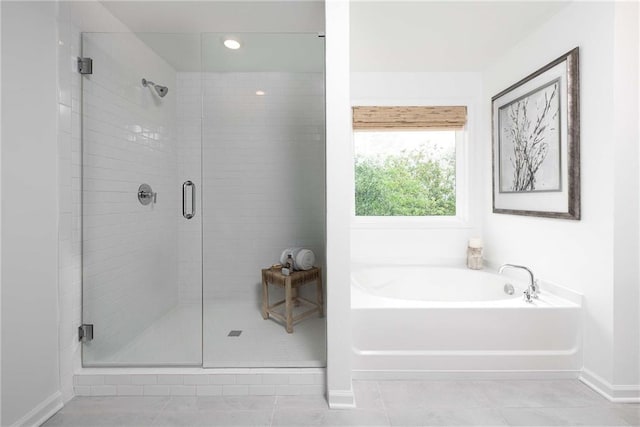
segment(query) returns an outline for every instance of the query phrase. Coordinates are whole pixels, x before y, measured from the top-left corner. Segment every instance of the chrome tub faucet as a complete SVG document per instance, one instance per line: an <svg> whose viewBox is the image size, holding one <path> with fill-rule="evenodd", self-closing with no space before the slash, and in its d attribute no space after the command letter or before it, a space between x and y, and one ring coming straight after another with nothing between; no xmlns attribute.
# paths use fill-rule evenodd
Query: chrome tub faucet
<svg viewBox="0 0 640 427"><path fill-rule="evenodd" d="M524 292L524 297L525 301L531 303L533 298L538 298L539 287L537 278L536 280L533 273L528 267L512 264L504 264L499 268L498 273L501 274L507 268L521 269L527 271L530 277L530 283L528 287Z"/></svg>

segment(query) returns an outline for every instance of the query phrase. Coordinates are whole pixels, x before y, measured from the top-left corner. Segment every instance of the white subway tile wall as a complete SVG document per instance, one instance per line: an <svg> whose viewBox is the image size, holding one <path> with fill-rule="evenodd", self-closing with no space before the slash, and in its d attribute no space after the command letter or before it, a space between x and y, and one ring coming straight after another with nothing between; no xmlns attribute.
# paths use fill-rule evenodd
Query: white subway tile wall
<svg viewBox="0 0 640 427"><path fill-rule="evenodd" d="M195 216L187 221L182 215L176 215L179 229L178 245L179 251L179 286L180 302L185 303L199 302L202 298L202 182L201 178L202 92L202 72L178 72L177 77L177 85L175 94L177 101L176 111L177 119L176 126L177 142L180 148L178 152L179 175L180 185L188 180L195 182L196 206Z"/></svg>
<svg viewBox="0 0 640 427"><path fill-rule="evenodd" d="M260 269L277 262L283 249L294 246L302 246L314 250L318 265L324 264L325 186L324 101L324 82L322 73L257 72L245 73L219 73L209 72L204 74L203 148L204 210L204 298L222 301L228 298L257 302L260 295ZM256 95L257 89L266 92L263 96Z"/></svg>
<svg viewBox="0 0 640 427"><path fill-rule="evenodd" d="M170 395L195 395L200 396L225 395L322 395L325 391L325 370L320 368L308 368L306 369L284 369L285 373L278 373L279 370L250 369L242 372L238 370L228 370L237 373L230 374L222 373L223 370L217 369L205 374L164 374L152 375L130 374L107 374L102 375L88 374L82 374L74 376L74 390L77 395L86 396L95 396L118 395L124 396L137 395L159 396Z"/></svg>

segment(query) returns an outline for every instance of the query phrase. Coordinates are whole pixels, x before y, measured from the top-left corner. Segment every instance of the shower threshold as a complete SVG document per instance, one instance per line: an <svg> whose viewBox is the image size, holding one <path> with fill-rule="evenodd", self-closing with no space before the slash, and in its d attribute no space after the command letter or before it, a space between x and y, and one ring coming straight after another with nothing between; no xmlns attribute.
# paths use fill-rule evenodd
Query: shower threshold
<svg viewBox="0 0 640 427"><path fill-rule="evenodd" d="M326 386L325 368L153 368L81 368L74 376L74 395L79 396L231 396L254 395L324 395Z"/></svg>

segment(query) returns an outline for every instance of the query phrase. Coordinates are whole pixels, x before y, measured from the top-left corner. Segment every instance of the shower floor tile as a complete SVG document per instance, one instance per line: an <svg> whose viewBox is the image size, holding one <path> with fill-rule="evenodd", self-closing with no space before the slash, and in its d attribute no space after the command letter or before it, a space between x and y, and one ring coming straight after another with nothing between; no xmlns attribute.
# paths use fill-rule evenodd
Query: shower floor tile
<svg viewBox="0 0 640 427"><path fill-rule="evenodd" d="M191 365L200 365L201 361L201 304L180 304L168 312L112 356L105 363L120 365L174 365L178 366Z"/></svg>
<svg viewBox="0 0 640 427"><path fill-rule="evenodd" d="M130 365L192 365L210 367L325 367L326 327L324 318L312 317L294 326L294 334L288 334L282 325L271 319L264 320L254 303L241 301L215 301L204 304L204 318L201 314L202 305L184 303L175 307L107 360L103 363L125 366ZM229 335L231 331L241 331L239 335L235 334Z"/></svg>
<svg viewBox="0 0 640 427"><path fill-rule="evenodd" d="M313 316L294 326L294 333L288 334L281 324L272 319L264 320L255 304L240 302L227 302L223 304L217 303L205 306L204 327L204 367L325 367L326 327L324 318ZM229 337L228 333L233 330L243 331L239 336Z"/></svg>

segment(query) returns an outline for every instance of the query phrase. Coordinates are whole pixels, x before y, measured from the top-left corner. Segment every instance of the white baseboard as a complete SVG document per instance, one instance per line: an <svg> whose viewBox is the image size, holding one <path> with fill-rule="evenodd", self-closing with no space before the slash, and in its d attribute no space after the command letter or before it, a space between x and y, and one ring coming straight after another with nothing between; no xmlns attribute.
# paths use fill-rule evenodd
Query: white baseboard
<svg viewBox="0 0 640 427"><path fill-rule="evenodd" d="M28 413L13 424L13 427L36 427L40 426L63 407L62 397L60 391L58 391L43 401Z"/></svg>
<svg viewBox="0 0 640 427"><path fill-rule="evenodd" d="M579 380L610 401L617 403L640 403L640 385L613 385L596 374L584 368L579 378Z"/></svg>
<svg viewBox="0 0 640 427"><path fill-rule="evenodd" d="M577 379L581 371L573 370L543 371L490 371L486 370L468 371L427 371L373 370L353 370L352 375L353 379L360 380L524 380L555 379Z"/></svg>
<svg viewBox="0 0 640 427"><path fill-rule="evenodd" d="M332 409L351 409L356 407L355 400L355 396L352 388L351 390L328 390L327 395L329 407Z"/></svg>

